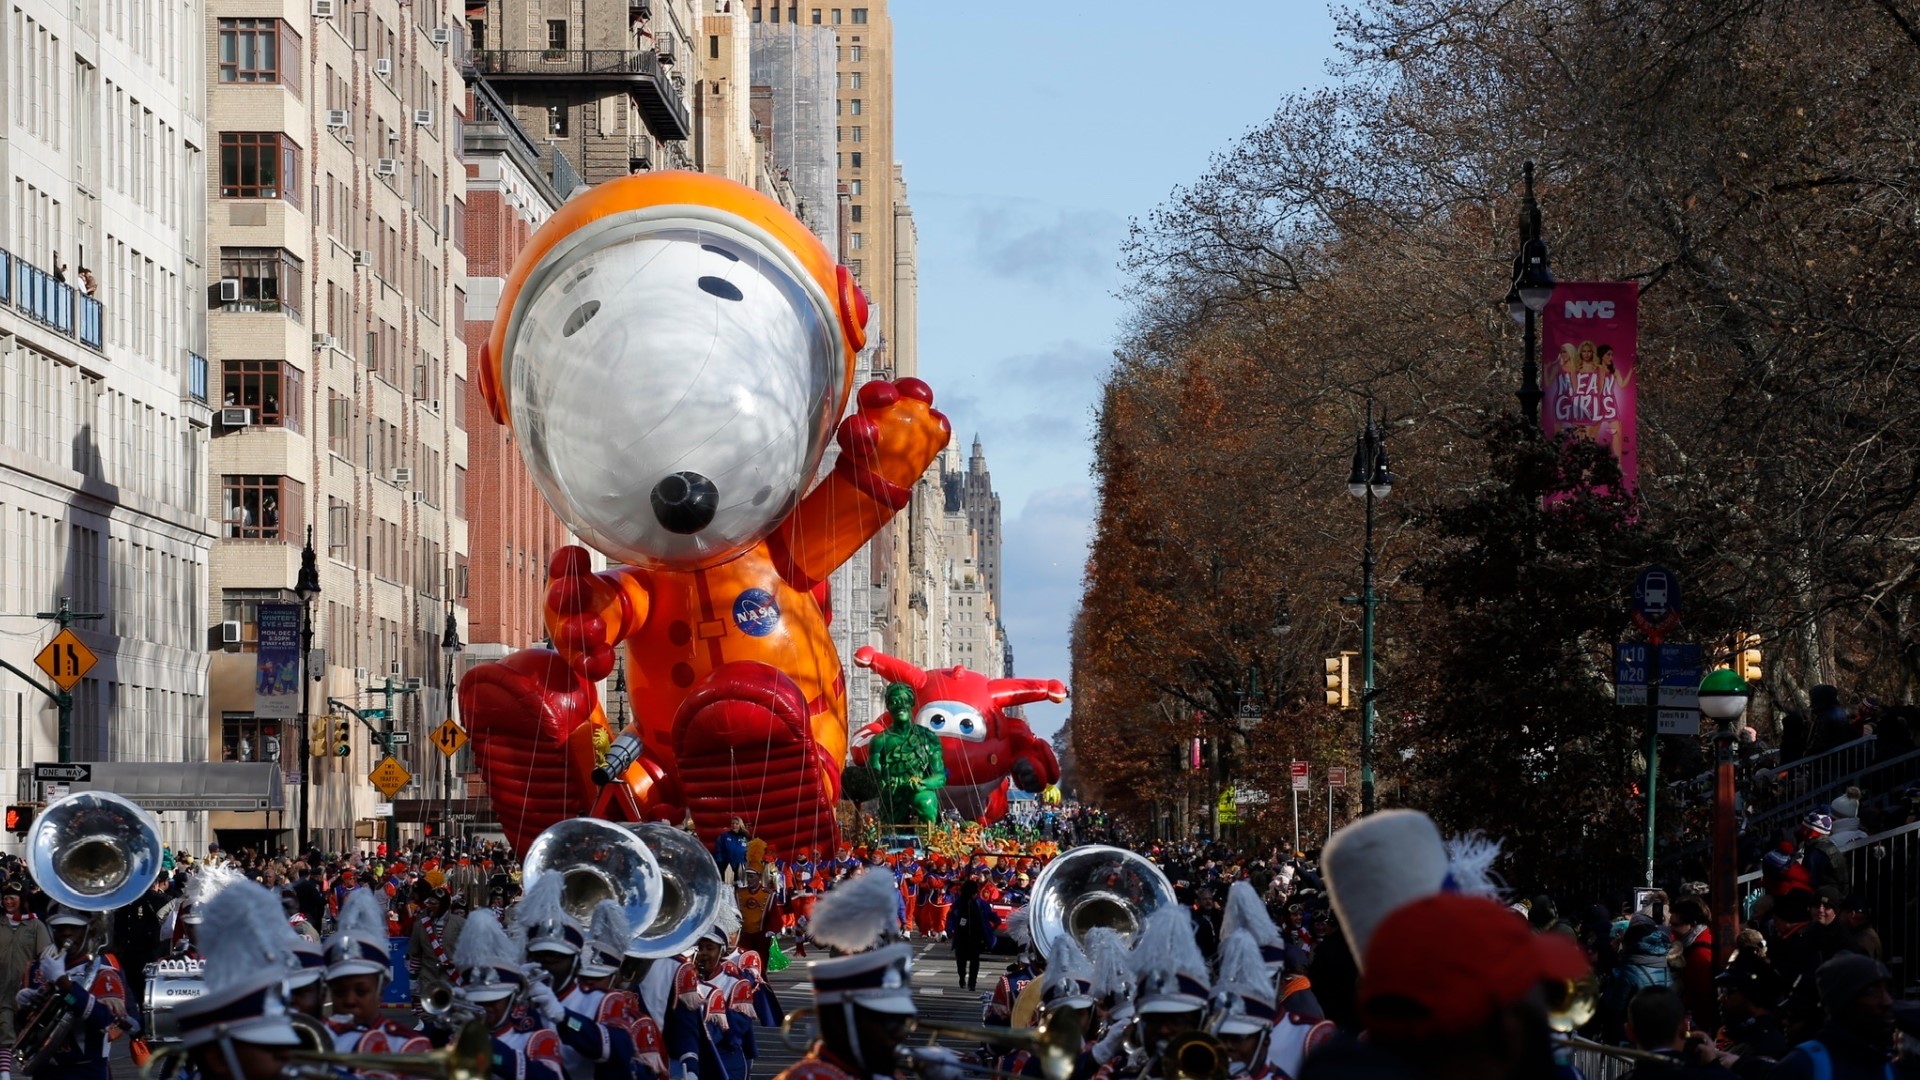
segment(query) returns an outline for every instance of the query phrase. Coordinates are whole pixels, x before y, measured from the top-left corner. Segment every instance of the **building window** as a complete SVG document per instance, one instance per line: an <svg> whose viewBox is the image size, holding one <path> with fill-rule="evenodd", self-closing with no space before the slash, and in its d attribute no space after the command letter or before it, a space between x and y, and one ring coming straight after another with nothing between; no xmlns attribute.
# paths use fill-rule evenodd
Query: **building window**
<svg viewBox="0 0 1920 1080"><path fill-rule="evenodd" d="M868 21L868 8L853 8L851 11L851 20L854 25L865 25Z"/></svg>
<svg viewBox="0 0 1920 1080"><path fill-rule="evenodd" d="M845 129L842 127L836 126L836 141L845 141Z"/></svg>
<svg viewBox="0 0 1920 1080"><path fill-rule="evenodd" d="M851 205L851 220L854 222L859 222L863 220L863 206L858 204ZM856 165L858 164L859 155L855 153Z"/></svg>
<svg viewBox="0 0 1920 1080"><path fill-rule="evenodd" d="M862 61L863 53L862 47L854 44L851 48L851 61L857 63Z"/></svg>
<svg viewBox="0 0 1920 1080"><path fill-rule="evenodd" d="M298 206L298 148L287 135L277 132L223 132L221 136L221 196L231 198L283 198Z"/></svg>
<svg viewBox="0 0 1920 1080"><path fill-rule="evenodd" d="M863 128L860 126L853 126L851 142L859 143L863 141Z"/></svg>
<svg viewBox="0 0 1920 1080"><path fill-rule="evenodd" d="M850 194L854 196L858 196L862 194L863 183L860 179L855 179L850 182Z"/></svg>
<svg viewBox="0 0 1920 1080"><path fill-rule="evenodd" d="M486 38L486 23L482 20L474 19L469 21L471 49L476 52L484 50Z"/></svg>
<svg viewBox="0 0 1920 1080"><path fill-rule="evenodd" d="M842 25L842 9L832 9L832 23L835 25Z"/></svg>
<svg viewBox="0 0 1920 1080"><path fill-rule="evenodd" d="M855 89L861 89L863 85L862 73L856 71L850 73L850 88Z"/></svg>
<svg viewBox="0 0 1920 1080"><path fill-rule="evenodd" d="M863 233L857 232L850 233L850 248L853 250L861 250L864 246L864 240Z"/></svg>
<svg viewBox="0 0 1920 1080"><path fill-rule="evenodd" d="M817 8L811 9L811 23L814 25L822 25L822 10Z"/></svg>
<svg viewBox="0 0 1920 1080"><path fill-rule="evenodd" d="M223 292L228 279L237 282L238 300L222 302L227 310L254 311L282 311L298 319L298 298L303 295L304 277L302 261L287 250L275 248L221 248L221 275Z"/></svg>
<svg viewBox="0 0 1920 1080"><path fill-rule="evenodd" d="M281 475L223 475L224 536L233 539L291 540L300 536L303 528L303 484Z"/></svg>
<svg viewBox="0 0 1920 1080"><path fill-rule="evenodd" d="M467 471L466 467L455 465L454 474L453 508L457 516L462 519L467 519Z"/></svg>
<svg viewBox="0 0 1920 1080"><path fill-rule="evenodd" d="M267 426L283 426L296 432L300 430L299 412L301 372L283 360L227 360L223 362L222 408L244 408L251 411L253 424Z"/></svg>
<svg viewBox="0 0 1920 1080"><path fill-rule="evenodd" d="M777 3L772 6L771 13L771 22L774 24L779 24L781 20L781 9Z"/></svg>
<svg viewBox="0 0 1920 1080"><path fill-rule="evenodd" d="M287 24L277 19L219 19L219 80L226 83L273 83L282 81L283 74L291 84L293 71L291 66L283 70L282 56L298 57L299 41Z"/></svg>
<svg viewBox="0 0 1920 1080"><path fill-rule="evenodd" d="M547 20L547 50L552 51L563 51L567 49L567 24L565 20Z"/></svg>
<svg viewBox="0 0 1920 1080"><path fill-rule="evenodd" d="M294 721L285 722L272 719L258 719L246 713L223 713L222 762L276 762L282 759L283 749L281 734L282 724L286 723L290 731Z"/></svg>
<svg viewBox="0 0 1920 1080"><path fill-rule="evenodd" d="M863 163L863 152L857 151L850 154L851 162L851 167L857 169L862 167Z"/></svg>
<svg viewBox="0 0 1920 1080"><path fill-rule="evenodd" d="M720 59L720 39L719 35L709 35L709 53L710 59Z"/></svg>
<svg viewBox="0 0 1920 1080"><path fill-rule="evenodd" d="M329 450L347 461L352 462L352 400L337 391L330 390L328 402L328 434Z"/></svg>
<svg viewBox="0 0 1920 1080"><path fill-rule="evenodd" d="M564 105L557 104L548 106L548 135L564 137L568 135L568 108Z"/></svg>
<svg viewBox="0 0 1920 1080"><path fill-rule="evenodd" d="M757 4L752 8L751 17L752 23L758 23L762 22L763 15L762 6Z"/></svg>
<svg viewBox="0 0 1920 1080"><path fill-rule="evenodd" d="M849 102L849 110L852 115L862 115L862 99L851 99Z"/></svg>

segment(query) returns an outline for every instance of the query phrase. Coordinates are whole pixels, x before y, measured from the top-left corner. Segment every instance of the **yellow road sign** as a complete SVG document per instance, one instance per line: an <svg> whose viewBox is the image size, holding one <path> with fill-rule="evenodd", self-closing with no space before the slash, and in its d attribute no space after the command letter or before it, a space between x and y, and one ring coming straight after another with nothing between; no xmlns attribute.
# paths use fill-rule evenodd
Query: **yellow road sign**
<svg viewBox="0 0 1920 1080"><path fill-rule="evenodd" d="M451 757L461 749L469 739L466 732L449 718L432 733L432 740L445 756Z"/></svg>
<svg viewBox="0 0 1920 1080"><path fill-rule="evenodd" d="M70 690L97 662L98 658L70 629L63 629L35 658L36 664L64 691Z"/></svg>
<svg viewBox="0 0 1920 1080"><path fill-rule="evenodd" d="M396 758L390 756L385 758L370 772L369 779L388 801L392 801L395 797L412 779L411 775L407 770Z"/></svg>

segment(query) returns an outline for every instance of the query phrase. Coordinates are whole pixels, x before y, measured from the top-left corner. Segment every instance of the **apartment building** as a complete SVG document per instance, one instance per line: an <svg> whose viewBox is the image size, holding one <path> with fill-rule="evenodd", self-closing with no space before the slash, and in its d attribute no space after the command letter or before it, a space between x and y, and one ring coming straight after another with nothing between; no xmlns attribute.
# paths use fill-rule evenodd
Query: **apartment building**
<svg viewBox="0 0 1920 1080"><path fill-rule="evenodd" d="M310 817L318 842L336 849L378 839L370 771L384 756L371 735L389 720L352 721L350 710L391 709L395 755L413 779L399 794L400 805L458 794L427 734L443 719L451 658L441 647L450 617L463 640L468 592L465 294L466 171L461 162L463 32L451 8L392 0L210 0L204 23L209 145L216 151L205 190L211 283L204 303L214 407L205 506L220 523L207 585L220 639L210 671L208 738L215 761L274 754L312 797ZM260 716L254 707L261 604L291 601L308 537L316 551L321 589L309 608L317 654L308 658L307 716L289 721ZM231 841L285 842L292 824L243 814L215 815L214 828ZM302 728L312 757L300 755Z"/></svg>
<svg viewBox="0 0 1920 1080"><path fill-rule="evenodd" d="M140 6L96 0L12 0L0 9L0 451L0 660L46 684L33 661L58 628L35 614L68 608L92 616L73 623L74 634L99 660L72 688L71 757L80 761L175 763L206 760L207 574L213 534L204 476L210 389L202 332L206 160L199 0ZM32 763L60 761L58 713L54 703L21 676L0 668L0 705L14 733L0 745L0 771L10 801L48 796L24 777ZM198 809L157 812L165 843L201 844L209 821Z"/></svg>

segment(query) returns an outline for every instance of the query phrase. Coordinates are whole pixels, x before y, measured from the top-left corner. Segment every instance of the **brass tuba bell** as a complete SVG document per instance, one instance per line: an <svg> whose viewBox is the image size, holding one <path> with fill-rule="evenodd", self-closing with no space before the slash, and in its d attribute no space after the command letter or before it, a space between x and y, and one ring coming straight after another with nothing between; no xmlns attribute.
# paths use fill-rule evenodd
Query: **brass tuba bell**
<svg viewBox="0 0 1920 1080"><path fill-rule="evenodd" d="M1032 941L1042 957L1049 957L1057 940L1067 936L1084 945L1086 932L1096 927L1108 927L1131 941L1153 911L1177 902L1171 885L1158 866L1135 852L1104 845L1087 845L1068 850L1047 865L1033 884L1030 901Z"/></svg>
<svg viewBox="0 0 1920 1080"><path fill-rule="evenodd" d="M716 861L695 835L659 821L628 826L652 852L660 871L661 885L659 911L650 924L636 922L630 950L636 956L656 959L688 952L719 916L722 882Z"/></svg>
<svg viewBox="0 0 1920 1080"><path fill-rule="evenodd" d="M561 902L563 909L582 926L590 926L595 906L610 899L623 909L630 926L647 927L653 925L662 903L663 884L661 869L652 852L631 830L598 818L584 817L561 821L541 833L529 847L523 865L523 886L528 893L547 874L561 874L563 884Z"/></svg>

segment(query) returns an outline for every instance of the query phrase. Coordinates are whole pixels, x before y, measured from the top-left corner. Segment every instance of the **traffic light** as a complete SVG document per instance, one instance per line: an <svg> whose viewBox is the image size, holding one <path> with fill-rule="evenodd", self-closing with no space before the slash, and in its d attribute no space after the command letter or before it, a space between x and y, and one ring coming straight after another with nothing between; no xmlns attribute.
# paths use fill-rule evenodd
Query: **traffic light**
<svg viewBox="0 0 1920 1080"><path fill-rule="evenodd" d="M335 756L343 758L351 756L351 720L342 718L335 721L335 747L334 752Z"/></svg>
<svg viewBox="0 0 1920 1080"><path fill-rule="evenodd" d="M31 806L17 805L11 805L6 807L5 826L8 831L20 836L25 836L30 830L35 814L34 810Z"/></svg>
<svg viewBox="0 0 1920 1080"><path fill-rule="evenodd" d="M1751 684L1757 684L1763 681L1761 638L1753 633L1742 636L1736 669L1740 677Z"/></svg>
<svg viewBox="0 0 1920 1080"><path fill-rule="evenodd" d="M330 731L329 722L326 717L315 717L310 720L309 741L309 752L311 756L322 759L333 755L329 737Z"/></svg>
<svg viewBox="0 0 1920 1080"><path fill-rule="evenodd" d="M1344 651L1337 657L1328 657L1325 661L1326 683L1325 700L1327 705L1337 707L1343 710L1351 709L1351 662L1355 653Z"/></svg>

